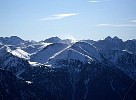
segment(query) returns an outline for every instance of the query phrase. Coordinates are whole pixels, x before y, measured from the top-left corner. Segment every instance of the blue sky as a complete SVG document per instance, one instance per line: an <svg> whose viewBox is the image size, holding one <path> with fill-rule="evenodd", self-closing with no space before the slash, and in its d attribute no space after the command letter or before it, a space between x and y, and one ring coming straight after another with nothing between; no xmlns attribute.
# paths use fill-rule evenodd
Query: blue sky
<svg viewBox="0 0 136 100"><path fill-rule="evenodd" d="M136 39L136 0L0 0L0 36L7 36L16 35L24 39L39 40L43 40L46 38L53 36L57 36L61 38L66 38L87 39L92 39L96 40L104 38L107 36L112 36L110 37L117 36L125 40L130 39Z"/></svg>

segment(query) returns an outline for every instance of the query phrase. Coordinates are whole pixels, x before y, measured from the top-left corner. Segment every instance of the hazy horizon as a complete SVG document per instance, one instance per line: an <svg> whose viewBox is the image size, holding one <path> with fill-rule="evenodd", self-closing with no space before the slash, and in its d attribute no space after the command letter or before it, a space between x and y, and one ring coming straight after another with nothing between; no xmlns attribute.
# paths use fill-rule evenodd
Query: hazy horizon
<svg viewBox="0 0 136 100"><path fill-rule="evenodd" d="M1 37L5 38L8 37L9 38L13 36L16 36L22 39L28 41L26 40L31 41L38 41L36 42L41 41L54 37L57 37L63 40L67 39L76 40L74 41L87 40L91 40L96 41L103 40L108 37L110 37L108 36L104 37L105 38L95 39L90 38L84 39L77 39L73 37L69 38L71 37L66 38L62 38L57 36L46 37L42 37L44 38L40 40L34 39L26 39L22 37L16 35L13 35L9 36L0 36ZM117 36L109 36L112 37L110 38L118 37L120 39L122 39L122 41L132 40L136 40L134 39L136 38L128 39L125 40L121 38Z"/></svg>

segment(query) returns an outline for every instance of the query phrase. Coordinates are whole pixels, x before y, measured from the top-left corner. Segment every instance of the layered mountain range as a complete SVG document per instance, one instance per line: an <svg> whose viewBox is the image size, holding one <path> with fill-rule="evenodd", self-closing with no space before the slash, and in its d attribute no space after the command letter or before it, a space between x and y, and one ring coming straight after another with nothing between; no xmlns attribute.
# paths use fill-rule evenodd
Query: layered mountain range
<svg viewBox="0 0 136 100"><path fill-rule="evenodd" d="M24 40L16 36L9 37L0 37L0 99L3 100L136 100L136 39L124 41L116 36L112 38L109 36L102 40L95 41L91 40L81 40L75 41L68 39L63 40L57 37L52 37L39 42L33 41Z"/></svg>

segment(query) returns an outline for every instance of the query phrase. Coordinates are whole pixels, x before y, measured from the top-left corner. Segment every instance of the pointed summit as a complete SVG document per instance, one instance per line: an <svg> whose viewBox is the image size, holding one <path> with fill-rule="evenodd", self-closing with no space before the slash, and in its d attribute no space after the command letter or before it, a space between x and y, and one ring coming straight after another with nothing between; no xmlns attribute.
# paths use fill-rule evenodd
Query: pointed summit
<svg viewBox="0 0 136 100"><path fill-rule="evenodd" d="M113 39L109 36L104 39L106 40L111 40Z"/></svg>
<svg viewBox="0 0 136 100"><path fill-rule="evenodd" d="M122 39L121 39L116 36L113 38L114 41L119 42L123 42Z"/></svg>
<svg viewBox="0 0 136 100"><path fill-rule="evenodd" d="M113 39L119 39L116 35Z"/></svg>
<svg viewBox="0 0 136 100"><path fill-rule="evenodd" d="M45 40L44 41L44 42L49 43L62 43L62 40L56 36L57 37L52 37Z"/></svg>
<svg viewBox="0 0 136 100"><path fill-rule="evenodd" d="M121 39L116 36L112 38L112 37L109 36L104 39L111 42L122 42L122 39Z"/></svg>
<svg viewBox="0 0 136 100"><path fill-rule="evenodd" d="M1 37L0 36L0 40L2 44L7 45L16 45L16 46L21 44L25 42L24 40L16 36L13 36L9 37L3 37L5 38Z"/></svg>

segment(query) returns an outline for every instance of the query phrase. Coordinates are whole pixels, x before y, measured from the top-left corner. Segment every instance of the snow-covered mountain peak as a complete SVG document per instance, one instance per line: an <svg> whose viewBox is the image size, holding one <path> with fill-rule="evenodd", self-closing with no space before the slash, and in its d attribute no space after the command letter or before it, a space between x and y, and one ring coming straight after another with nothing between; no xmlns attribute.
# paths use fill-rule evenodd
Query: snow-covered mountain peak
<svg viewBox="0 0 136 100"><path fill-rule="evenodd" d="M58 37L53 37L49 38L43 41L43 42L48 43L63 43L68 44L75 43L77 41L74 39L61 39Z"/></svg>
<svg viewBox="0 0 136 100"><path fill-rule="evenodd" d="M115 42L115 43L119 42L123 42L122 39L120 39L116 36L112 38L109 36L105 38L106 41L111 42Z"/></svg>
<svg viewBox="0 0 136 100"><path fill-rule="evenodd" d="M23 41L20 37L14 36L10 36L12 37L5 37L10 39L13 40Z"/></svg>
<svg viewBox="0 0 136 100"><path fill-rule="evenodd" d="M0 81L0 98L3 98L5 100L13 98L13 99L20 100L36 99L42 100L43 98L49 100L94 100L99 100L103 97L103 100L118 100L123 99L127 92L125 99L128 100L136 100L135 92L136 88L136 84L134 84L136 77L136 40L123 41L117 37L112 38L108 37L104 40L95 41L85 40L72 43L71 40L61 40L61 43L59 37L50 38L56 41L53 43L48 43L43 41L37 42L28 41L20 42L24 44L14 45L10 45L7 41L3 42L5 38L0 38L0 44ZM14 44L14 38L16 43L16 37L11 37ZM5 69L5 71L2 70Z"/></svg>
<svg viewBox="0 0 136 100"><path fill-rule="evenodd" d="M112 38L111 37L107 37L107 38L104 39L106 40L100 40L94 43L93 45L97 48L103 53L106 53L111 50L123 50L125 46L123 41L121 41L123 40L116 37Z"/></svg>
<svg viewBox="0 0 136 100"><path fill-rule="evenodd" d="M6 46L1 47L0 50L0 68L12 71L13 72L17 75L19 76L24 70L26 68L30 65L29 64L27 60L22 57L25 55L22 55L22 51L17 50L15 51L10 49L10 47L9 47L5 45Z"/></svg>
<svg viewBox="0 0 136 100"><path fill-rule="evenodd" d="M75 42L71 47L75 47L82 46L87 47L91 47L96 49L96 47L92 45L87 42L83 41L77 41L79 42Z"/></svg>
<svg viewBox="0 0 136 100"><path fill-rule="evenodd" d="M104 39L106 40L111 40L113 39L109 36Z"/></svg>
<svg viewBox="0 0 136 100"><path fill-rule="evenodd" d="M82 42L86 42L90 44L92 44L96 42L96 41L88 39L86 40L79 40Z"/></svg>
<svg viewBox="0 0 136 100"><path fill-rule="evenodd" d="M0 39L1 43L5 45L15 45L16 46L21 44L25 41L20 38L16 36L12 36L10 37L4 37L6 38L0 37Z"/></svg>
<svg viewBox="0 0 136 100"><path fill-rule="evenodd" d="M81 53L90 57L98 60L101 61L101 57L99 52L97 48L94 46L86 42L80 41L78 42L77 42L71 46L71 48Z"/></svg>
<svg viewBox="0 0 136 100"><path fill-rule="evenodd" d="M30 58L28 53L24 51L19 48L15 49L17 50L12 50L11 53L16 56L20 58L28 59L29 61Z"/></svg>
<svg viewBox="0 0 136 100"><path fill-rule="evenodd" d="M4 45L4 46L0 48L0 50L1 56L2 56L8 53L20 58L26 59L30 59L29 56L29 54L28 53L24 51L19 48L16 48L15 50L15 47L13 51L9 46Z"/></svg>
<svg viewBox="0 0 136 100"><path fill-rule="evenodd" d="M62 43L62 40L60 38L56 37L53 37L49 38L45 40L44 41L44 42L49 43Z"/></svg>
<svg viewBox="0 0 136 100"><path fill-rule="evenodd" d="M77 51L71 48L68 48L66 49L55 56L51 57L48 61L47 64L49 64L53 66L54 68L54 66L57 67L57 66L60 67L60 65L59 65L61 61L69 61L67 62L74 61L79 61L83 63L88 63L94 60L92 58Z"/></svg>
<svg viewBox="0 0 136 100"><path fill-rule="evenodd" d="M0 54L3 55L7 53L11 53L12 51L10 47L6 45L3 45L0 49Z"/></svg>
<svg viewBox="0 0 136 100"><path fill-rule="evenodd" d="M116 40L120 39L116 36L114 37L112 38Z"/></svg>
<svg viewBox="0 0 136 100"><path fill-rule="evenodd" d="M45 47L33 55L31 57L31 61L34 62L42 63L42 64L46 62L50 57L64 49L70 45L68 44L58 43L54 43L52 44L51 44Z"/></svg>

